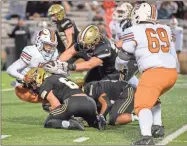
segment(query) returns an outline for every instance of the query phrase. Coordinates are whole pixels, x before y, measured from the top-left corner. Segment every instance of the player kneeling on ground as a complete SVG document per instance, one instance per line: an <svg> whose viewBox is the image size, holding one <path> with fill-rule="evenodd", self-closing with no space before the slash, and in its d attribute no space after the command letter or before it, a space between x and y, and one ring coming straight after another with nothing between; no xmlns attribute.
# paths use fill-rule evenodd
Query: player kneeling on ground
<svg viewBox="0 0 187 146"><path fill-rule="evenodd" d="M110 80L102 80L104 81L99 81L91 82L85 85L84 88L84 92L95 100L97 104L101 105L100 114L103 118L105 118L109 111L109 124L113 125L126 124L135 120L137 120L137 116L136 116L132 114L134 107L134 96L135 88L131 85L124 81Z"/></svg>
<svg viewBox="0 0 187 146"><path fill-rule="evenodd" d="M50 75L44 69L40 68L34 68L30 71L32 72L31 74L33 78L32 86L38 94L40 98L49 102L50 106L49 110L50 112L44 124L45 129L46 128L58 128L73 129L84 130L84 127L76 121L71 119L72 116L78 117L82 117L87 122L89 126L101 129L105 127L106 123L106 122L101 120L103 119L97 115L97 110L95 101L91 98L89 97L81 90L79 88L75 83L68 79L63 75Z"/></svg>

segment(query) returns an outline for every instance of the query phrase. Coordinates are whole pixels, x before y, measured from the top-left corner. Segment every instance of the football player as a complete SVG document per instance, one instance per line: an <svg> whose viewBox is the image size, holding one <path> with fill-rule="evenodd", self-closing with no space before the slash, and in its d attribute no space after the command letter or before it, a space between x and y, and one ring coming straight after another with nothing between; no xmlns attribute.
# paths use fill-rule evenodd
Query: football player
<svg viewBox="0 0 187 146"><path fill-rule="evenodd" d="M106 117L109 111L109 124L114 125L126 124L135 120L137 120L137 116L136 116L132 113L134 108L134 96L135 88L131 85L124 81L112 80L105 80L103 81L97 81L91 82L87 84L83 87L84 92L95 100L97 105L101 105L101 107L99 113L101 116Z"/></svg>
<svg viewBox="0 0 187 146"><path fill-rule="evenodd" d="M59 59L63 63L63 67L66 68L71 71L79 71L90 70L87 74L85 80L86 83L92 81L104 79L114 79L118 80L119 78L119 73L115 68L115 60L117 56L117 49L113 43L109 41L106 37L101 34L98 28L94 25L90 25L86 27L80 32L78 39L78 42L75 44L70 48L63 53L61 55ZM79 52L83 52L87 57L87 60L75 64L71 63L66 64L64 63ZM56 73L56 66L52 66L48 64L46 64L45 69L49 71L49 72Z"/></svg>
<svg viewBox="0 0 187 146"><path fill-rule="evenodd" d="M174 40L175 47L178 59L179 59L179 55L181 52L183 48L183 28L178 26L178 20L176 18L172 18L170 22L170 26L172 31L172 33ZM180 72L180 66L178 65L177 71Z"/></svg>
<svg viewBox="0 0 187 146"><path fill-rule="evenodd" d="M110 28L114 38L115 44L119 49L122 47L122 43L123 41L126 37L124 37L124 30L127 28L132 26L130 18L131 10L132 12L133 7L130 3L124 2L126 3L119 4L113 14L113 19L110 24ZM125 80L129 81L130 84L138 85L138 80L136 76L135 75L137 74L138 70L137 63L134 57L135 56L132 56L129 61L127 65L127 67L128 73L127 71ZM132 37L130 36L129 36L128 37Z"/></svg>
<svg viewBox="0 0 187 146"><path fill-rule="evenodd" d="M157 24L157 10L155 6L147 3L143 3L133 9L131 18L133 26L125 30L125 36L131 35L131 37L124 40L123 43L122 48L116 60L116 69L118 70L128 62L130 54L134 54L136 58L138 65L139 70L142 74L135 94L134 105L136 114L139 118L139 122L141 133L143 137L133 144L138 145L153 145L154 143L152 136L152 130L151 132L152 125L156 125L157 129L156 133L162 135L163 129L161 119L161 110L159 106L155 113L155 111L153 111L153 107L157 101L160 96L173 87L177 79L177 73L176 69L177 63L177 57L172 39L171 31L170 27L165 25Z"/></svg>
<svg viewBox="0 0 187 146"><path fill-rule="evenodd" d="M66 17L66 13L64 7L62 5L58 4L53 4L48 10L48 15L50 18L52 22L56 24L57 29L56 33L58 42L57 48L59 52L59 53L63 53L66 49L70 48L73 44L77 42L77 38L79 33L79 30L75 23L70 19ZM76 61L77 59L82 58L86 58L86 56L82 53L81 52L77 54L69 60L67 61L71 63L72 63Z"/></svg>
<svg viewBox="0 0 187 146"><path fill-rule="evenodd" d="M64 7L62 5L58 4L53 4L48 10L48 17L50 17L51 21L56 24L57 28L57 33L56 31L58 41L58 45L57 48L59 49L60 53L64 52L66 48L68 48L72 45L73 45L76 40L79 33L79 31L77 27L73 21L66 17L66 13Z"/></svg>
<svg viewBox="0 0 187 146"><path fill-rule="evenodd" d="M133 7L130 3L124 2L126 3L119 4L116 9L113 13L112 21L110 22L109 26L112 33L113 39L115 42L120 40L121 36L121 34L124 30L125 28L124 28L126 25L126 28L132 26L131 25L130 20L130 15L133 8Z"/></svg>
<svg viewBox="0 0 187 146"><path fill-rule="evenodd" d="M54 32L48 29L44 29L39 32L37 37L36 40L36 44L31 46L26 46L23 50L19 59L9 66L7 70L7 73L17 79L15 87L15 92L18 97L22 100L37 103L35 102L39 102L35 96L35 95L30 92L29 89L19 83L21 82L28 83L33 79L26 76L26 74L32 67L36 67L43 63L47 63L48 61L57 60L58 54L58 52L56 48L57 44L57 38Z"/></svg>
<svg viewBox="0 0 187 146"><path fill-rule="evenodd" d="M64 76L66 75L51 75L43 69L41 68L32 68L30 71L30 75L33 79L33 82L31 82L32 87L37 94L38 94L38 98L43 98L41 99L46 100L49 102L50 106L49 110L50 110L49 116L47 118L44 125L45 128L58 128L73 129L84 130L84 127L82 125L75 121L69 119L73 116L78 117L83 117L85 121L87 121L88 125L92 127L95 127L100 129L105 127L106 123L102 117L97 115L97 110L95 101L91 98L86 95L81 89L80 90L78 85L77 85L69 79Z"/></svg>

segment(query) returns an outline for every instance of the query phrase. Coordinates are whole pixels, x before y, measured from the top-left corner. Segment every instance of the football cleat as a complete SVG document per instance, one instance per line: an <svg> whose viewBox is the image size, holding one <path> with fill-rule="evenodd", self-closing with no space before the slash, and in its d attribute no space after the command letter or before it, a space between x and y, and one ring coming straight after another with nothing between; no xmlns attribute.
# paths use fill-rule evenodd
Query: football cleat
<svg viewBox="0 0 187 146"><path fill-rule="evenodd" d="M154 145L153 137L151 136L143 136L141 139L132 144L133 145Z"/></svg>
<svg viewBox="0 0 187 146"><path fill-rule="evenodd" d="M164 126L154 125L153 125L151 129L152 136L155 138L163 137L165 134L164 130Z"/></svg>
<svg viewBox="0 0 187 146"><path fill-rule="evenodd" d="M73 130L79 130L84 131L84 126L77 121L75 120L70 119L70 121L69 119L70 124L68 128L68 129Z"/></svg>

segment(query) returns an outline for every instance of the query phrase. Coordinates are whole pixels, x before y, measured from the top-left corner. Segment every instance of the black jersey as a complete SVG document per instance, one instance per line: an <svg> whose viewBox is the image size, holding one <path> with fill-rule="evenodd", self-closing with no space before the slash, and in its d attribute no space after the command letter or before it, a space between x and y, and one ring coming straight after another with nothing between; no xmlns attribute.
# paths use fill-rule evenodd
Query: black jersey
<svg viewBox="0 0 187 146"><path fill-rule="evenodd" d="M107 97L111 100L115 100L114 101L118 99L122 93L123 92L129 87L129 84L128 83L124 81L112 80L103 80L101 81L97 81L91 82L87 84L86 85L84 88L84 92L88 95L95 99L96 100L98 99L101 94L106 93Z"/></svg>
<svg viewBox="0 0 187 146"><path fill-rule="evenodd" d="M116 71L115 68L115 60L118 54L117 55L118 51L118 50L112 42L107 39L107 38L103 36L103 38L101 42L95 46L95 49L91 52L86 52L86 53L84 52L88 59L90 59L92 57L96 57L102 60L103 62L102 67L101 65L102 71L105 75L106 75L111 73L115 71ZM85 50L81 48L82 46L78 44L75 44L75 50L78 51Z"/></svg>
<svg viewBox="0 0 187 146"><path fill-rule="evenodd" d="M51 75L50 77L46 78L42 85L41 86L39 90L39 94L44 100L47 96L48 94L52 89L53 94L57 97L61 104L62 103L63 103L65 99L69 98L71 95L76 94L83 93L83 91L79 89L78 85L74 83L74 82L69 79L66 78L62 75Z"/></svg>
<svg viewBox="0 0 187 146"><path fill-rule="evenodd" d="M75 44L73 43L77 42L77 38L79 33L79 31L77 27L73 21L67 18L64 18L62 21L57 23L57 32L56 30L57 39L58 43L57 48L58 49L60 53L64 52L66 47L67 41L65 33L65 30L69 28L74 27L74 33L72 34L73 36L72 44Z"/></svg>

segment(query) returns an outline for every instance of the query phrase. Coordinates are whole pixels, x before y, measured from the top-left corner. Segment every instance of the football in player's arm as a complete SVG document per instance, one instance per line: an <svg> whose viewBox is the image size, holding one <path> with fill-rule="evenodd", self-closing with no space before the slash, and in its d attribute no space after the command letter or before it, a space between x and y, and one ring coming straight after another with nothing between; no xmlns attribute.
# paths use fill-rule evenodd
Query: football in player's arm
<svg viewBox="0 0 187 146"><path fill-rule="evenodd" d="M9 66L7 70L7 73L17 79L15 87L15 92L18 97L22 100L32 102L40 102L41 100L38 101L35 97L34 93L31 93L30 90L18 82L21 82L28 83L32 82L32 77L27 74L26 74L32 67L36 67L40 65L41 64L46 63L50 61L56 60L58 56L58 52L56 48L57 44L57 40L56 36L54 32L48 29L42 29L38 34L36 40L36 44L32 46L26 46L23 50L19 59Z"/></svg>
<svg viewBox="0 0 187 146"><path fill-rule="evenodd" d="M75 44L70 48L60 55L59 59L62 63L63 68L68 68L68 70L77 71L89 70L94 69L97 67L101 70L97 72L97 75L95 74L90 75L90 78L93 78L93 76L101 76L99 80L109 75L109 74L113 74L118 73L117 78L118 80L119 78L119 74L115 69L115 59L117 55L117 48L105 37L100 34L99 30L96 26L92 25L90 25L83 29L80 33L80 34L78 38L78 43ZM76 54L79 52L83 52L87 57L87 60L75 64L67 63L63 62L68 60ZM56 73L56 66L54 67L46 65L45 69L51 72Z"/></svg>
<svg viewBox="0 0 187 146"><path fill-rule="evenodd" d="M105 80L101 81L97 81L91 82L87 84L83 87L85 93L91 97L96 101L98 107L99 113L104 118L109 112L109 124L114 125L126 124L133 121L139 119L133 114L134 104L134 98L135 88L131 85L124 81L110 80Z"/></svg>

